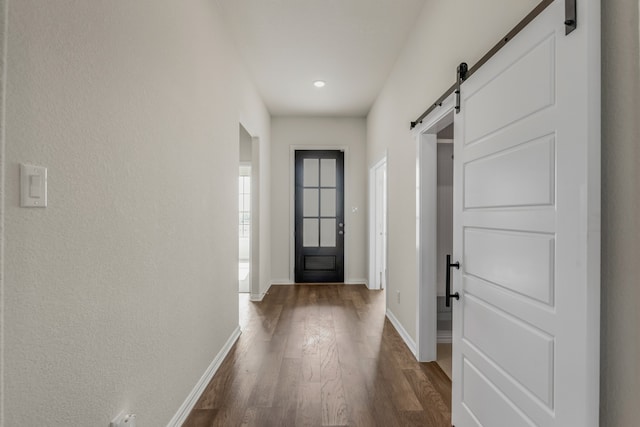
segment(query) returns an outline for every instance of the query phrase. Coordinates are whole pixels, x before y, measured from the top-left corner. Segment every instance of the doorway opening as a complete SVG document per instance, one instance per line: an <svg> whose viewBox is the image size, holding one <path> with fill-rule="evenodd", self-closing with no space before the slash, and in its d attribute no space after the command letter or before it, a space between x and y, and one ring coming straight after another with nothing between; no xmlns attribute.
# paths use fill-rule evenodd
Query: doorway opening
<svg viewBox="0 0 640 427"><path fill-rule="evenodd" d="M369 247L369 258L371 261L369 275L369 289L386 289L387 277L387 162L386 156L370 169L370 203L369 210L370 214Z"/></svg>
<svg viewBox="0 0 640 427"><path fill-rule="evenodd" d="M418 257L417 288L418 292L417 341L417 357L420 362L437 361L443 366L443 371L451 377L452 310L446 304L445 292L446 262L446 255L451 253L453 238L453 142L454 100L450 96L443 104L440 110L423 123L416 131L417 151L417 239Z"/></svg>
<svg viewBox="0 0 640 427"><path fill-rule="evenodd" d="M240 293L249 293L251 290L251 263L252 241L251 237L252 231L252 205L251 201L252 193L251 189L252 187L251 167L252 161L252 138L243 126L239 125L239 168L238 191L238 224L239 228L238 236L239 240L238 253L238 289Z"/></svg>
<svg viewBox="0 0 640 427"><path fill-rule="evenodd" d="M251 225L251 212L250 208L251 190L251 167L246 165L241 165L239 169L239 240L239 253L238 251L239 267L238 277L239 283L239 292L244 293L250 292L250 265L251 243L250 239Z"/></svg>
<svg viewBox="0 0 640 427"><path fill-rule="evenodd" d="M452 356L452 314L451 307L446 305L446 284L446 254L452 254L453 246L453 123L437 133L437 177L436 181L437 189L436 214L437 228L436 251L437 265L436 269L437 291L437 362L451 380Z"/></svg>

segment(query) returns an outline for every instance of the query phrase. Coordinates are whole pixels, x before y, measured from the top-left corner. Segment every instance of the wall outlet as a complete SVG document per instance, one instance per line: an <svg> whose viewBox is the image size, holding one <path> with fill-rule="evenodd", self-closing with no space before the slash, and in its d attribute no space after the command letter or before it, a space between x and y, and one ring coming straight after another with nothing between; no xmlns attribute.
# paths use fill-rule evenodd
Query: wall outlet
<svg viewBox="0 0 640 427"><path fill-rule="evenodd" d="M400 291L396 291L397 293L397 302L399 305L400 301Z"/></svg>
<svg viewBox="0 0 640 427"><path fill-rule="evenodd" d="M136 427L136 414L128 414L122 413L114 418L110 423L110 427Z"/></svg>

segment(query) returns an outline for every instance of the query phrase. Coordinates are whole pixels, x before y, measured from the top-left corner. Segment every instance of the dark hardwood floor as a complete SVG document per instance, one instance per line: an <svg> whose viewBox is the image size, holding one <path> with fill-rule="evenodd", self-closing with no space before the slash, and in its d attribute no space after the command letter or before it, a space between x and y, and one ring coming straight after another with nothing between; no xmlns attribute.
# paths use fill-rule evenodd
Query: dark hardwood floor
<svg viewBox="0 0 640 427"><path fill-rule="evenodd" d="M382 427L433 426L451 426L450 417L451 382L436 363L417 363L397 332L385 317L384 291L369 291L365 286L339 285L295 285L289 286L273 286L263 302L251 303L244 295L240 305L242 334L199 400L184 427L225 426L378 426Z"/></svg>

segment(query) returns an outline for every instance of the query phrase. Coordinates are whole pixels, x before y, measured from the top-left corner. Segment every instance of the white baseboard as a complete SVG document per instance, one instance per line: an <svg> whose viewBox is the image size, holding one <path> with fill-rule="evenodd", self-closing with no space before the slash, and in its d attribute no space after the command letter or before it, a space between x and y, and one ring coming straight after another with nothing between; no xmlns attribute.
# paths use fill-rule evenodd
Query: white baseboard
<svg viewBox="0 0 640 427"><path fill-rule="evenodd" d="M177 412L167 425L167 427L180 427L186 420L195 405L209 383L219 368L221 364L241 334L240 326L237 326L220 351L213 360L203 375L188 396Z"/></svg>
<svg viewBox="0 0 640 427"><path fill-rule="evenodd" d="M354 279L349 279L345 281L345 284L348 285L363 285L363 284L368 287L368 280L366 279L360 278L356 278Z"/></svg>
<svg viewBox="0 0 640 427"><path fill-rule="evenodd" d="M250 294L250 301L255 302L261 302L264 298L266 294L267 293L264 293L260 294Z"/></svg>
<svg viewBox="0 0 640 427"><path fill-rule="evenodd" d="M356 278L354 279L349 279L344 282L344 284L349 285L361 285L363 284L368 287L368 279ZM273 286L284 285L294 285L295 283L288 279L275 279L269 283Z"/></svg>
<svg viewBox="0 0 640 427"><path fill-rule="evenodd" d="M379 283L371 282L368 281L367 284L368 289L371 290L381 290L380 284ZM368 285L371 283L371 286Z"/></svg>
<svg viewBox="0 0 640 427"><path fill-rule="evenodd" d="M250 296L250 300L253 302L261 302L269 291L272 285L271 283L264 293L256 294L251 294Z"/></svg>
<svg viewBox="0 0 640 427"><path fill-rule="evenodd" d="M386 316L394 327L405 343L413 355L417 358L417 347L415 342L399 321L391 311L388 308L386 311Z"/></svg>
<svg viewBox="0 0 640 427"><path fill-rule="evenodd" d="M291 280L287 279L277 279L275 280L271 280L270 285L289 285L294 284Z"/></svg>
<svg viewBox="0 0 640 427"><path fill-rule="evenodd" d="M439 330L437 332L437 342L440 343L452 343L452 331L450 330L447 331Z"/></svg>

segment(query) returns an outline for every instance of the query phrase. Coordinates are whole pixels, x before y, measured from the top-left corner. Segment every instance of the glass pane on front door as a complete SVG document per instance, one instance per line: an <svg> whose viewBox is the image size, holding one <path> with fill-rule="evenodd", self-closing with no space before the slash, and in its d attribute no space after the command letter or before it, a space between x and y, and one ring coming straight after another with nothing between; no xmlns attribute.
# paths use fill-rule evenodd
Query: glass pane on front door
<svg viewBox="0 0 640 427"><path fill-rule="evenodd" d="M320 232L320 247L336 247L336 218L322 218L320 223L321 227Z"/></svg>
<svg viewBox="0 0 640 427"><path fill-rule="evenodd" d="M314 188L305 188L303 195L303 213L304 217L318 217L319 211L319 198L318 196L319 190Z"/></svg>
<svg viewBox="0 0 640 427"><path fill-rule="evenodd" d="M319 247L319 223L318 219L314 218L310 219L306 218L303 221L303 247Z"/></svg>
<svg viewBox="0 0 640 427"><path fill-rule="evenodd" d="M323 188L321 190L320 205L321 203L320 215L323 217L327 217L336 218L336 189L327 189Z"/></svg>
<svg viewBox="0 0 640 427"><path fill-rule="evenodd" d="M304 187L317 187L319 184L319 159L304 159L303 166L303 176L304 174L303 182Z"/></svg>
<svg viewBox="0 0 640 427"><path fill-rule="evenodd" d="M322 187L336 187L336 159L320 159L321 184Z"/></svg>

